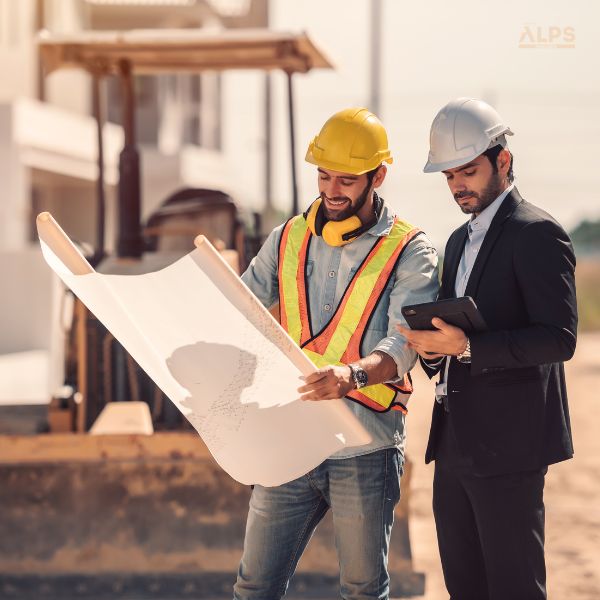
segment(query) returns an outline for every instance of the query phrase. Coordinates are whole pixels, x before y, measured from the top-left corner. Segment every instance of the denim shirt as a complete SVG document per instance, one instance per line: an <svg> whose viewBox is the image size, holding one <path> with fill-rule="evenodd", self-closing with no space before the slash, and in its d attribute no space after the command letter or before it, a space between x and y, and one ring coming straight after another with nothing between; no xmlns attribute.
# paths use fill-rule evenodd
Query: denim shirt
<svg viewBox="0 0 600 600"><path fill-rule="evenodd" d="M396 363L399 377L403 377L415 364L417 354L406 346L405 339L395 329L396 324L406 324L400 310L403 305L433 301L438 295L437 253L426 236L421 233L407 244L368 325L361 348L361 355L365 356L376 350L388 353ZM311 322L314 334L323 329L331 319L349 282L377 239L388 234L393 224L393 217L384 205L379 219L369 230L350 243L339 247L328 246L321 237L315 236L310 244L306 268ZM393 410L383 413L378 413L350 400L344 400L373 438L371 443L365 446L344 448L330 458L347 458L362 455L385 448L396 447L403 453L405 437L403 413ZM257 255L242 276L244 282L267 308L279 301L278 278L278 252L283 224L273 230Z"/></svg>

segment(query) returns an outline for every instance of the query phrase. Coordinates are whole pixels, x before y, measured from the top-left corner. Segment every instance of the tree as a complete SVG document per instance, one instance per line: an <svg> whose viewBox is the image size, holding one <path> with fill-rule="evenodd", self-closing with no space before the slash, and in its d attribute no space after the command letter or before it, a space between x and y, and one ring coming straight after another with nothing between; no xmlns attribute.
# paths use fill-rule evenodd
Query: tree
<svg viewBox="0 0 600 600"><path fill-rule="evenodd" d="M571 231L570 235L578 255L579 254L600 254L600 220L593 221L587 220L583 220Z"/></svg>

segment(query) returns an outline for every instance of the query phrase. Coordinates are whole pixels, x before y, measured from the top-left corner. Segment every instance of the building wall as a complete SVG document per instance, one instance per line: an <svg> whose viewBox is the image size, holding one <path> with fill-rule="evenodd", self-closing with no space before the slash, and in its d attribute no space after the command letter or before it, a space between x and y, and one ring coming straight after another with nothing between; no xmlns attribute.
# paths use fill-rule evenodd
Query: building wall
<svg viewBox="0 0 600 600"><path fill-rule="evenodd" d="M85 176L54 171L50 160L32 170L23 160L23 151L30 152L31 148L20 145L14 134L13 106L21 98L39 98L75 117L82 117L80 130L91 113L91 78L87 73L76 70L60 70L44 76L40 73L35 40L39 28L58 34L68 34L91 29L130 29L151 28L244 26L266 24L266 0L249 2L250 12L244 17L218 14L214 8L218 3L201 0L190 6L123 4L89 2L84 0L0 0L0 72L3 84L0 88L0 102L6 105L0 110L1 172L5 177L4 197L0 214L4 219L5 235L0 236L0 248L25 246L32 240L33 218L38 210L51 210L64 216L67 233L95 245L95 195L94 176L88 174L96 168L89 152L82 150L82 160L90 162ZM223 162L227 150L223 146L222 84L220 75L208 73L201 75L171 75L137 78L136 85L138 103L137 128L142 168L142 215L148 215L173 191L186 185L228 187L230 176L215 178L212 165ZM118 79L111 77L103 80L101 98L107 120L118 125L121 120L121 98ZM115 233L114 179L106 180L108 203L106 246L113 247ZM56 160L64 163L60 132L56 137ZM182 157L187 147L185 169ZM51 131L55 121L48 121L48 126ZM44 152L52 154L52 148L44 148ZM95 145L94 139L85 142Z"/></svg>
<svg viewBox="0 0 600 600"><path fill-rule="evenodd" d="M18 96L32 97L36 94L37 76L37 66L35 49L32 44L32 33L36 20L36 4L34 0L0 0L0 72L2 76L2 84L0 88L0 102L10 100Z"/></svg>
<svg viewBox="0 0 600 600"><path fill-rule="evenodd" d="M65 344L56 314L60 307L56 279L45 266L36 240L35 215L49 210L72 238L92 248L97 245L97 209L96 200L97 154L96 125L91 116L91 76L76 70L59 71L45 76L41 73L36 43L37 31L43 29L59 34L70 34L89 29L112 29L245 26L264 26L266 0L253 0L248 17L219 16L207 1L201 0L189 8L100 4L79 0L0 0L0 181L0 281L16 281L9 296L0 302L0 311L12 326L6 330L0 354L37 351L47 368L30 376L45 379L44 373L52 373L52 382L37 387L50 393L62 379L62 348ZM230 192L233 180L244 185L247 181L229 168L223 133L222 99L223 87L220 75L210 74L163 76L144 88L141 78L137 86L142 101L138 123L142 171L142 219L146 218L170 193L185 186L222 188ZM105 247L110 253L116 245L118 160L123 141L118 84L103 81L102 101L109 121L104 126L106 215ZM253 150L255 164L260 162L260 147ZM36 265L22 274L20 265L32 263Z"/></svg>

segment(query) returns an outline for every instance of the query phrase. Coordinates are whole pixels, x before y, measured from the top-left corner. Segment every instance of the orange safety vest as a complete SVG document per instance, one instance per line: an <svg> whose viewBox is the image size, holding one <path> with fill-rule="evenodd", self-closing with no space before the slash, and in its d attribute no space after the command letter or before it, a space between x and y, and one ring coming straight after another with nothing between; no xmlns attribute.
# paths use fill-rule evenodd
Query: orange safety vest
<svg viewBox="0 0 600 600"><path fill-rule="evenodd" d="M303 215L298 215L287 222L283 229L279 245L279 263L278 270L281 325L314 363L319 368L332 364L349 364L361 359L360 347L370 319L405 247L420 231L411 225L396 218L389 234L378 238L348 285L330 321L321 331L314 335L311 328L307 290L306 263L310 244L313 236ZM370 385L348 393L346 397L378 412L398 410L406 414L406 404L412 392L411 378L407 373L401 385L386 383Z"/></svg>

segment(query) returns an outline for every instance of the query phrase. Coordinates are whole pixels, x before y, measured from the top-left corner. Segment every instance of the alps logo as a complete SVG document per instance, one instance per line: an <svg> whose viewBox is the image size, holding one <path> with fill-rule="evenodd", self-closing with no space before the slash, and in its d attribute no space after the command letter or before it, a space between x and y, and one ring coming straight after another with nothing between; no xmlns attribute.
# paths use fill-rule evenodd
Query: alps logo
<svg viewBox="0 0 600 600"><path fill-rule="evenodd" d="M542 26L527 24L522 29L519 41L519 48L539 48L570 49L575 48L575 29L571 26L559 27L561 26Z"/></svg>

